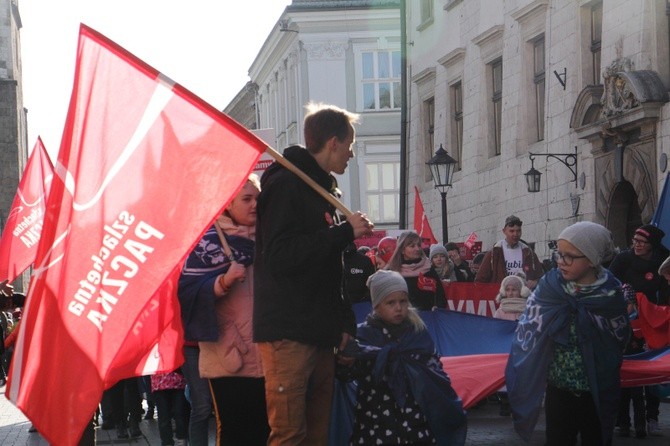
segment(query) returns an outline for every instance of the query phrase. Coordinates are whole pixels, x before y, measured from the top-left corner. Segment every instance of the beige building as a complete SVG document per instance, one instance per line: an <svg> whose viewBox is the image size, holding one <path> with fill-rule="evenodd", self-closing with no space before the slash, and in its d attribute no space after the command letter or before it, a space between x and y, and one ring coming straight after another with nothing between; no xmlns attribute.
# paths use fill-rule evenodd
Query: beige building
<svg viewBox="0 0 670 446"><path fill-rule="evenodd" d="M23 106L21 64L20 29L22 25L18 7L18 0L0 0L0 231L3 229L22 174L27 160L27 135L26 112ZM16 291L24 291L27 287L27 274L23 279L19 279L14 283Z"/></svg>
<svg viewBox="0 0 670 446"><path fill-rule="evenodd" d="M462 241L475 230L487 250L500 238L505 216L515 214L524 221L523 239L534 244L541 259L549 255L547 243L557 237L561 230L573 222L587 220L601 223L611 229L619 246L627 245L633 228L651 220L665 179L670 142L668 91L670 84L669 6L666 0L420 0L407 2L407 49L409 69L408 198L412 197L414 185L418 187L435 235L441 227L440 195L434 188L426 163L440 143L459 164L447 197L450 241ZM532 166L542 174L539 193L529 193L524 175ZM408 215L414 215L410 198ZM538 154L531 164L530 154Z"/></svg>
<svg viewBox="0 0 670 446"><path fill-rule="evenodd" d="M339 188L343 191L343 201L350 209L366 211L380 228L397 228L400 216L399 204L400 188L400 121L401 97L399 0L323 0L293 0L279 18L249 70L250 81L225 111L247 126L262 129L274 129L275 139L269 142L279 151L292 144L304 144L302 124L306 104L311 101L329 103L361 114L361 123L357 127L355 148L356 158L350 162L346 173L338 177Z"/></svg>

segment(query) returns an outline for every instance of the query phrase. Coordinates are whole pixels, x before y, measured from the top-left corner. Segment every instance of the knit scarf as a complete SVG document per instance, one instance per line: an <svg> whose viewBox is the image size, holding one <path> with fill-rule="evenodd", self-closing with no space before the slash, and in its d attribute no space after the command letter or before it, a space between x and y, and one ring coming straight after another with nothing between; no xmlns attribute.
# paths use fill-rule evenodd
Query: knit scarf
<svg viewBox="0 0 670 446"><path fill-rule="evenodd" d="M502 298L500 305L500 308L506 313L523 313L526 307L527 299L519 297L520 298L512 297Z"/></svg>
<svg viewBox="0 0 670 446"><path fill-rule="evenodd" d="M410 263L402 263L399 273L404 277L418 277L422 273L428 272L431 268L431 261L426 257L424 257L418 261Z"/></svg>
<svg viewBox="0 0 670 446"><path fill-rule="evenodd" d="M246 266L253 264L255 243L253 239L255 228L246 226L236 226L228 215L223 215L217 220L224 233L225 238L233 254L231 259L226 255L214 225L209 228L187 258L179 280L178 295L185 332L185 339L189 341L216 341L219 335L215 307L216 297L213 290L213 281L215 277L228 271L233 260Z"/></svg>

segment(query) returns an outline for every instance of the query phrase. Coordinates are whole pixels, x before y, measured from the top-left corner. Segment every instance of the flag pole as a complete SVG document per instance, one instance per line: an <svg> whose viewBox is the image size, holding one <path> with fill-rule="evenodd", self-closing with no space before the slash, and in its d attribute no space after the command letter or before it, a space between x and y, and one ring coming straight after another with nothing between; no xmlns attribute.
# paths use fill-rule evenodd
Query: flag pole
<svg viewBox="0 0 670 446"><path fill-rule="evenodd" d="M305 182L320 195L341 212L348 218L353 215L352 211L348 209L345 205L334 196L327 191L301 170L299 169L289 161L285 157L270 146L266 146L266 152L276 160L280 164L295 174Z"/></svg>

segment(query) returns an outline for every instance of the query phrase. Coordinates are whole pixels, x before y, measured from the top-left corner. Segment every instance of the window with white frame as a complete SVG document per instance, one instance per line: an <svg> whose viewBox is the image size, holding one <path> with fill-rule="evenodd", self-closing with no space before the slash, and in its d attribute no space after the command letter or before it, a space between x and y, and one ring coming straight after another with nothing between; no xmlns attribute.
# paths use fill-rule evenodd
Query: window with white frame
<svg viewBox="0 0 670 446"><path fill-rule="evenodd" d="M366 162L366 173L367 183L366 187L367 207L367 214L369 218L377 224L397 224L399 220L400 170L400 166L399 162L388 161Z"/></svg>
<svg viewBox="0 0 670 446"><path fill-rule="evenodd" d="M396 50L377 50L375 51L365 51L361 52L361 77L362 99L362 110L374 110L399 109L401 105L400 70L400 51Z"/></svg>
<svg viewBox="0 0 670 446"><path fill-rule="evenodd" d="M417 28L420 31L424 29L429 25L433 23L434 18L433 17L433 0L421 0L419 5L420 9L420 18L421 22Z"/></svg>

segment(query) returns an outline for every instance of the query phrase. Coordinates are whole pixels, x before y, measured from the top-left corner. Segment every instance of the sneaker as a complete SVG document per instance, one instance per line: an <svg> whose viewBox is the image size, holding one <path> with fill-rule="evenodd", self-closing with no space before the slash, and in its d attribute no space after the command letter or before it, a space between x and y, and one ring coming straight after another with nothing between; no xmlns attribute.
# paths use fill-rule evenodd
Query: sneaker
<svg viewBox="0 0 670 446"><path fill-rule="evenodd" d="M186 446L186 444L187 444L185 439L176 439L174 443L174 446Z"/></svg>
<svg viewBox="0 0 670 446"><path fill-rule="evenodd" d="M36 433L37 431L38 430L34 427L35 426L31 424L31 425L28 430L29 433Z"/></svg>
<svg viewBox="0 0 670 446"><path fill-rule="evenodd" d="M651 419L647 421L647 433L651 436L661 436L662 434L661 430L658 425L658 421L656 420Z"/></svg>

